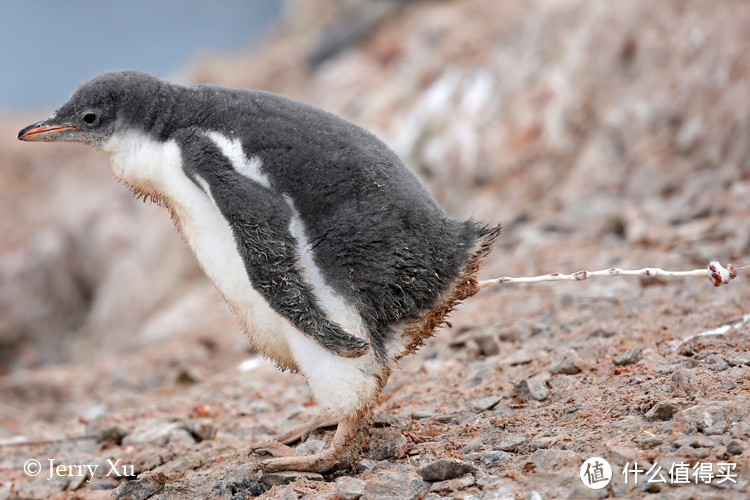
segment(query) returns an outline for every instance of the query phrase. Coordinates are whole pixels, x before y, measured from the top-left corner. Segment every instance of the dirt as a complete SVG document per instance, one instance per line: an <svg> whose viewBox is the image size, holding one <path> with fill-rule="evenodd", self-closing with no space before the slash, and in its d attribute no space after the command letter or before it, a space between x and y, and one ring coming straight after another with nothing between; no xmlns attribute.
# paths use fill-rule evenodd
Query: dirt
<svg viewBox="0 0 750 500"><path fill-rule="evenodd" d="M13 116L1 120L0 191L0 389L0 498L486 498L746 498L750 493L750 321L748 269L728 285L716 288L705 278L592 278L586 281L502 286L481 291L453 314L452 323L412 357L405 358L388 383L360 460L351 468L323 475L262 475L250 447L313 417L318 410L301 376L282 372L255 354L221 299L202 275L160 209L134 200L113 179L104 158L81 148L17 143L14 133L40 116ZM626 2L615 4L578 0L499 3L489 0L414 2L390 12L364 37L313 69L305 60L337 22L288 23L254 49L195 62L191 80L264 88L305 100L362 124L387 140L424 181L450 214L504 223L504 232L480 275L487 278L622 267L704 268L710 260L750 265L750 126L743 105L749 101L750 7L743 2ZM608 460L613 476L607 488L589 490L578 475L583 462L592 456ZM315 432L302 446L306 453L325 445L333 430ZM40 461L38 476L23 471L31 459Z"/></svg>

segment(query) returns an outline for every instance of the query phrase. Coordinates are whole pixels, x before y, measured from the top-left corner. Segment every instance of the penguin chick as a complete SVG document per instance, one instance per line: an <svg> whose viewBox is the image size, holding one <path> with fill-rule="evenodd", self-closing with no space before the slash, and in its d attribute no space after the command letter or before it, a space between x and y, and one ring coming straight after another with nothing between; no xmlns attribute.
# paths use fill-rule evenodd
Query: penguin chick
<svg viewBox="0 0 750 500"><path fill-rule="evenodd" d="M459 301L477 292L476 277L481 259L488 253L500 228L449 218L419 181L384 143L367 131L323 110L268 92L203 85L181 87L138 71L105 72L81 84L66 103L49 117L18 132L19 140L83 142L108 155L114 174L138 195L151 198L169 210L175 225L207 275L215 283L257 349L281 368L301 372L324 413L311 427L329 422L339 424L330 447L317 455L293 456L294 450L278 443L262 447L276 457L261 463L265 470L305 470L323 472L353 463L355 438L375 405L397 359L417 349L440 325ZM310 429L288 434L289 442Z"/></svg>

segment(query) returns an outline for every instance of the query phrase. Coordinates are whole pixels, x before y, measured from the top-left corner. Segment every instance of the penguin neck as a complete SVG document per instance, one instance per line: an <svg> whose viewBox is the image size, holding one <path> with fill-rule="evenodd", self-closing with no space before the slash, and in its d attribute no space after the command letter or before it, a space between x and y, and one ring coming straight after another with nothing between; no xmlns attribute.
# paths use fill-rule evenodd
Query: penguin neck
<svg viewBox="0 0 750 500"><path fill-rule="evenodd" d="M128 186L138 198L151 199L162 206L167 200L168 186L164 173L181 164L180 149L174 139L164 142L156 140L146 133L135 129L124 129L113 133L111 137L96 147L108 156L111 168L116 177Z"/></svg>

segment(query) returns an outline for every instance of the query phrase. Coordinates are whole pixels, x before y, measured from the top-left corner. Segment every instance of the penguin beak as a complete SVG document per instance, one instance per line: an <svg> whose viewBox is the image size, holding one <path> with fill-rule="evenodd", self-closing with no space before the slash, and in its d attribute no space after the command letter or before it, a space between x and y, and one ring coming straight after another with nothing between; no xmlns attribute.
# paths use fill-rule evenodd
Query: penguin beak
<svg viewBox="0 0 750 500"><path fill-rule="evenodd" d="M17 138L23 141L33 142L42 141L64 141L66 134L58 135L62 132L71 130L76 131L82 130L76 126L61 124L56 124L52 123L52 119L46 119L28 126L19 131Z"/></svg>

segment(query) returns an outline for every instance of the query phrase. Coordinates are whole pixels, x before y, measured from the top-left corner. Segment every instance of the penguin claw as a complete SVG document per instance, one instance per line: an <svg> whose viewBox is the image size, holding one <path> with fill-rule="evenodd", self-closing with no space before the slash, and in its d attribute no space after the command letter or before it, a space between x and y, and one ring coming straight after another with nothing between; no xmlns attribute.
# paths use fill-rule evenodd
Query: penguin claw
<svg viewBox="0 0 750 500"><path fill-rule="evenodd" d="M317 429L334 426L338 423L339 420L326 415L320 415L312 421L295 427L277 437L277 440L261 443L250 447L249 454L269 454L275 457L287 457L296 455L296 450L288 445L301 441L305 441L311 432Z"/></svg>
<svg viewBox="0 0 750 500"><path fill-rule="evenodd" d="M293 457L296 453L294 449L280 442L275 441L271 441L251 448L250 453L259 454L267 453L274 457Z"/></svg>
<svg viewBox="0 0 750 500"><path fill-rule="evenodd" d="M323 474L337 468L344 468L350 466L354 463L354 455L332 447L318 454L302 456L290 456L274 458L261 461L259 465L264 472L273 472L290 470L294 471L313 472Z"/></svg>

